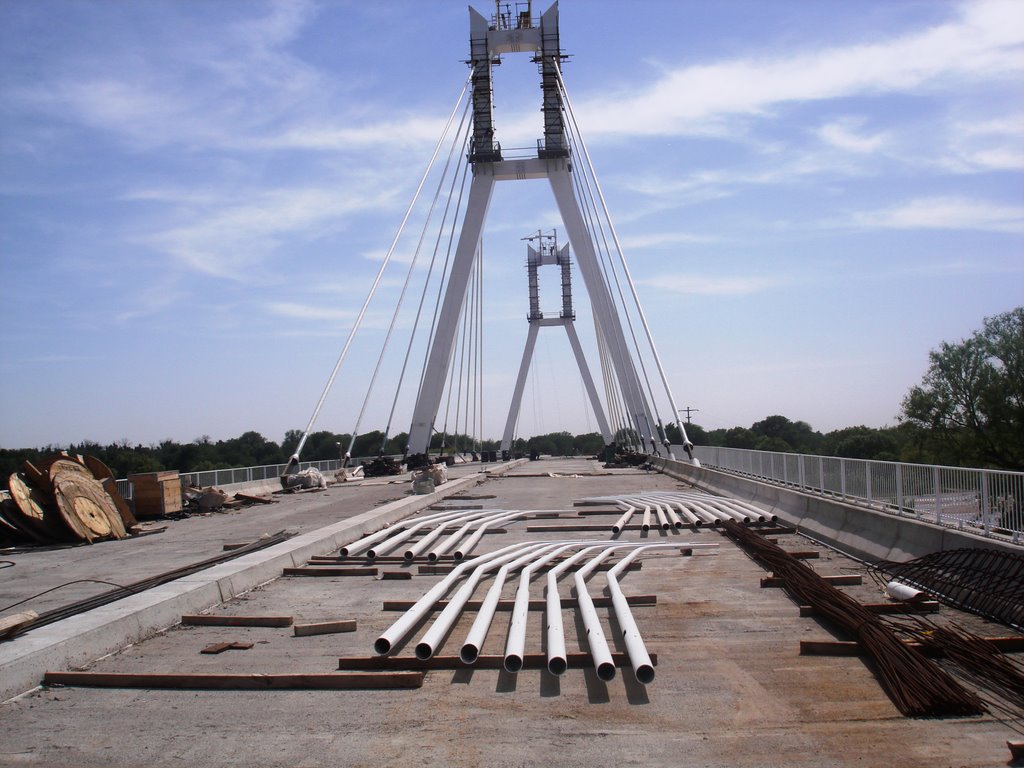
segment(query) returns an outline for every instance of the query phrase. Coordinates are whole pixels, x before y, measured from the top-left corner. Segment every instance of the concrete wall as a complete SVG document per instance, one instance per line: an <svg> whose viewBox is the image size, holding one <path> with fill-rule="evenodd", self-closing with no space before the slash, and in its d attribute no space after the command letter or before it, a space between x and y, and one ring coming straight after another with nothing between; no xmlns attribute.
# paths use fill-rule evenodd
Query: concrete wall
<svg viewBox="0 0 1024 768"><path fill-rule="evenodd" d="M703 490L744 500L774 513L783 521L798 527L801 532L856 557L870 561L879 560L905 561L938 551L970 547L997 549L1019 553L1024 552L1024 547L952 528L941 526L908 516L901 516L732 474L671 460L653 457L652 464L666 474L689 482Z"/></svg>

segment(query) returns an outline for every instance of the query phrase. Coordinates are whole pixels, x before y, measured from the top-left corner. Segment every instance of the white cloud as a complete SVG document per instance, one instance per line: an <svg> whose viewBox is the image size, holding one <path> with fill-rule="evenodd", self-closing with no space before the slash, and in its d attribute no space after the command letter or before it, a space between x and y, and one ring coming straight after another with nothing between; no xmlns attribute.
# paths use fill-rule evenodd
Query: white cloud
<svg viewBox="0 0 1024 768"><path fill-rule="evenodd" d="M721 238L714 236L683 232L661 232L627 236L621 238L621 244L626 251L648 248L655 248L665 245L688 244L697 244L719 242Z"/></svg>
<svg viewBox="0 0 1024 768"><path fill-rule="evenodd" d="M348 309L344 309L310 306L312 305L287 302L272 302L266 306L270 313L277 316L305 320L350 320L355 316L354 312Z"/></svg>
<svg viewBox="0 0 1024 768"><path fill-rule="evenodd" d="M1024 114L1012 114L983 120L954 122L949 129L949 157L945 159L945 166L956 172L997 171L1009 171L1024 170Z"/></svg>
<svg viewBox="0 0 1024 768"><path fill-rule="evenodd" d="M820 139L827 144L845 151L857 153L872 153L878 151L889 141L886 133L877 133L869 136L857 131L866 122L861 118L847 118L839 119L822 126L817 132Z"/></svg>
<svg viewBox="0 0 1024 768"><path fill-rule="evenodd" d="M171 255L187 268L206 274L243 281L248 277L247 270L257 265L287 237L311 237L321 232L339 228L349 215L388 205L393 195L392 190L364 188L344 192L334 187L320 188L311 187L253 192L253 199L245 202L227 202L211 212L191 211L187 214L188 223L171 227L142 238L143 242Z"/></svg>
<svg viewBox="0 0 1024 768"><path fill-rule="evenodd" d="M668 71L641 93L621 93L585 100L576 109L581 125L587 126L588 134L605 133L625 135L703 132L714 122L726 116L759 115L780 104L916 90L926 86L940 88L952 83L999 76L1014 76L1024 72L1024 55L1019 47L1024 40L1024 6L1011 0L965 4L958 19L926 30L872 44L855 45L770 57L731 60Z"/></svg>
<svg viewBox="0 0 1024 768"><path fill-rule="evenodd" d="M857 213L852 218L851 223L858 228L869 229L945 229L1019 233L1024 232L1024 208L996 204L960 197L924 197L888 207Z"/></svg>
<svg viewBox="0 0 1024 768"><path fill-rule="evenodd" d="M683 295L720 296L745 296L763 292L779 286L780 282L777 278L761 276L726 277L673 273L641 279L637 283Z"/></svg>

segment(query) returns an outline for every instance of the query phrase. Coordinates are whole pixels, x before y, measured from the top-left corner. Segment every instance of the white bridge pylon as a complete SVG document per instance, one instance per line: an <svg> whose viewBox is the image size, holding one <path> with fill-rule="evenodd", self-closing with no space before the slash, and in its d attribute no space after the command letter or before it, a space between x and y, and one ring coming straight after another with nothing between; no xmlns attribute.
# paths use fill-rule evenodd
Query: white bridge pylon
<svg viewBox="0 0 1024 768"><path fill-rule="evenodd" d="M493 25L470 7L470 40L473 94L473 128L469 157L473 174L463 222L410 426L408 453L427 453L446 380L458 327L496 181L548 180L592 306L598 333L605 344L613 378L618 386L624 407L623 426L632 430L642 443L657 451L668 442L655 415L655 409L644 393L616 306L574 189L573 171L563 116L559 66L564 57L559 48L557 1L534 24L528 12L512 17L499 12ZM542 76L544 136L535 158L502 160L500 146L493 138L491 64L500 54L533 52ZM571 321L564 324L586 384L589 375ZM524 360L535 342L538 324L532 323ZM613 437L605 419L601 430L608 443ZM592 378L588 387L597 399ZM603 420L603 409L595 407L595 411Z"/></svg>
<svg viewBox="0 0 1024 768"><path fill-rule="evenodd" d="M510 450L521 407L522 398L535 349L539 328L547 326L561 326L565 330L600 431L606 445L614 440L574 325L575 315L572 305L571 278L571 264L568 244L559 249L555 235L545 236L539 233L528 240L538 240L538 248L529 245L527 257L530 291L529 331L500 447L503 453ZM562 270L562 308L559 318L546 318L540 310L537 273L538 267L547 265L558 265ZM545 246L544 239L550 239L553 244Z"/></svg>

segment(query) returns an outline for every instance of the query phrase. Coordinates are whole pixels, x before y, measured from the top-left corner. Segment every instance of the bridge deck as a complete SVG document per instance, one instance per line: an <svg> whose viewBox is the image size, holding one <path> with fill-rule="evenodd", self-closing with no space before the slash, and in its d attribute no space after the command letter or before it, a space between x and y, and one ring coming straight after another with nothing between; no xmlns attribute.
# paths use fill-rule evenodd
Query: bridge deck
<svg viewBox="0 0 1024 768"><path fill-rule="evenodd" d="M800 656L799 641L834 638L826 628L801 613L783 590L761 588L762 569L715 530L646 533L649 541L717 543L717 549L643 559L643 567L622 579L626 595L656 594L657 604L633 609L649 650L659 656L654 682L641 686L627 669L605 684L591 671L571 669L560 679L535 669L513 674L491 669L428 672L421 690L236 692L70 688L41 689L0 706L4 732L0 763L99 765L177 764L344 765L525 765L872 766L986 766L1006 763L1010 729L990 717L914 721L900 716L864 662L858 658ZM414 600L442 578L396 562L378 568L411 573L408 579L380 580L368 577L281 578L212 610L219 615L292 615L298 624L355 618L357 632L294 638L291 628L178 626L88 666L98 672L327 673L337 669L339 657L372 656L372 642L399 614L381 610L384 600ZM397 486L333 489L227 515L179 521L151 541L163 540L167 564L208 556L204 551L292 525L313 526L356 514L400 493ZM476 505L512 509L571 509L574 498L684 487L677 479L636 470L601 471L594 461L546 460L525 465L465 492L484 499L448 500L443 506ZM559 535L526 531L526 523L511 523L504 533L486 537L480 549ZM825 550L813 564L823 575L863 572L857 562ZM501 654L508 612L498 616L482 652ZM542 611L531 611L526 651L541 652ZM456 654L474 615L462 616L441 653ZM80 556L95 565L100 551L131 545L127 543L63 552L70 565ZM942 613L989 635L1007 632L944 608ZM217 642L253 643L253 648L203 656L201 649ZM581 626L565 613L568 651L580 651ZM868 579L862 587L844 587L865 603L883 599ZM812 547L796 535L780 537L784 546L804 550ZM591 582L591 595L600 596L605 577L598 573ZM570 536L607 540L604 532L573 532ZM611 523L615 518L588 514L582 521ZM598 608L607 631L610 609ZM532 597L542 598L542 582L535 582ZM580 523L562 516L544 523ZM641 532L626 531L623 539L641 539ZM516 584L512 581L502 596L512 598ZM411 656L411 642L396 655ZM23 555L16 569L30 566Z"/></svg>

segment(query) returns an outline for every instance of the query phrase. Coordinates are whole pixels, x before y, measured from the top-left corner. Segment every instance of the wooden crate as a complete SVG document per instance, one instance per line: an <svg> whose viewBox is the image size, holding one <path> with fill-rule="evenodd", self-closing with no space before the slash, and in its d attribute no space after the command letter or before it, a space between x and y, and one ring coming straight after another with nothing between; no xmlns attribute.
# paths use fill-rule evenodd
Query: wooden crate
<svg viewBox="0 0 1024 768"><path fill-rule="evenodd" d="M128 475L128 479L133 483L133 499L136 516L140 518L157 517L182 511L182 502L179 472L175 470Z"/></svg>

